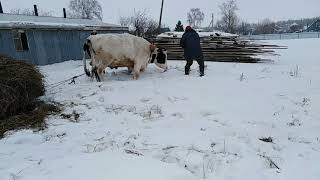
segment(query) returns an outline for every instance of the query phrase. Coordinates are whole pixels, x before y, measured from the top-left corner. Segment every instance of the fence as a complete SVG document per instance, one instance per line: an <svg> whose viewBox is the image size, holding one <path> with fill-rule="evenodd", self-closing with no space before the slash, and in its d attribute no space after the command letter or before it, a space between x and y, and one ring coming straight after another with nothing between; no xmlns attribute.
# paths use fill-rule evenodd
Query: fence
<svg viewBox="0 0 320 180"><path fill-rule="evenodd" d="M242 38L250 40L277 40L294 39L298 39L315 38L320 38L320 32L304 32L302 33L292 33L274 34L267 34L255 35L251 35L241 36Z"/></svg>

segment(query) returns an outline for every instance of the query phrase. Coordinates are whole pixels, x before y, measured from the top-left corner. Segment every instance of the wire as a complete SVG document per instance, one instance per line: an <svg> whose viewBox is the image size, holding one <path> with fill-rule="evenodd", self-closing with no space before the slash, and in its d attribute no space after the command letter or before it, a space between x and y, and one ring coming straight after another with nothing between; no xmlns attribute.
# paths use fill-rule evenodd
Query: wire
<svg viewBox="0 0 320 180"><path fill-rule="evenodd" d="M48 86L50 87L46 90L50 90L57 87L62 85L71 80L72 81L67 84L75 84L75 79L76 79L86 74L87 73L83 73L83 74L78 75L68 79L54 83Z"/></svg>

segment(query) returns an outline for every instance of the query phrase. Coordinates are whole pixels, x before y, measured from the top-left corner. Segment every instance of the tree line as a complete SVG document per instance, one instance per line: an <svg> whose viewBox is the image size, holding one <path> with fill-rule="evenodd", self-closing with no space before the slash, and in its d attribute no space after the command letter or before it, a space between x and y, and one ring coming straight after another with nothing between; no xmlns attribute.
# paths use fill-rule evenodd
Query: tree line
<svg viewBox="0 0 320 180"><path fill-rule="evenodd" d="M250 34L270 34L274 33L297 32L302 30L320 17L302 19L298 20L277 21L276 22L269 19L265 19L258 23L250 23L241 20L238 14L239 7L236 0L227 0L218 6L220 17L214 24L212 16L211 25L203 28L202 24L206 15L198 8L191 8L187 15L187 19L188 24L195 28L201 28L207 31L219 30L225 32L245 35ZM127 26L132 34L139 36L147 37L152 36L160 32L158 28L158 22L150 17L147 10L134 10L132 15L119 17L119 24L123 26ZM103 18L102 8L98 0L70 0L69 4L68 17L90 19L96 18L102 20ZM17 14L34 15L34 11L29 9L12 9L10 13ZM174 31L184 31L184 27L181 20L179 20L176 25ZM49 12L39 9L39 16L51 16L53 12Z"/></svg>
<svg viewBox="0 0 320 180"><path fill-rule="evenodd" d="M102 20L103 18L103 11L101 6L98 0L71 0L69 3L68 16L72 18L92 19L95 18ZM35 13L33 9L26 8L22 9L18 8L15 8L10 11L11 14L31 15L35 15ZM52 16L53 12L51 11L47 11L40 9L38 11L39 16Z"/></svg>
<svg viewBox="0 0 320 180"><path fill-rule="evenodd" d="M224 32L240 34L244 35L253 34L264 34L285 33L300 32L304 30L314 22L320 18L320 17L308 18L301 19L297 20L273 21L267 18L257 23L250 23L241 20L238 14L239 7L236 0L227 0L218 6L220 17L214 25L212 19L212 26L204 27L203 29L208 31L219 30ZM201 28L201 24L204 19L204 15L199 8L192 8L187 15L187 22L197 28ZM184 27L179 20L175 29L177 31L182 31L181 27Z"/></svg>

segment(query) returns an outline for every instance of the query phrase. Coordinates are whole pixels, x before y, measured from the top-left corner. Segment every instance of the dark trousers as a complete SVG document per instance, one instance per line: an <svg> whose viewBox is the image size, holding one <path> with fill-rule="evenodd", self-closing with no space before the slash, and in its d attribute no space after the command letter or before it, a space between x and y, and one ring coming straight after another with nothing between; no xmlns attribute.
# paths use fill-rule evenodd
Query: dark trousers
<svg viewBox="0 0 320 180"><path fill-rule="evenodd" d="M202 57L201 58L197 58L196 60L199 65L200 75L204 75L204 61ZM187 60L187 62L185 68L185 74L189 74L190 68L193 63L193 60Z"/></svg>

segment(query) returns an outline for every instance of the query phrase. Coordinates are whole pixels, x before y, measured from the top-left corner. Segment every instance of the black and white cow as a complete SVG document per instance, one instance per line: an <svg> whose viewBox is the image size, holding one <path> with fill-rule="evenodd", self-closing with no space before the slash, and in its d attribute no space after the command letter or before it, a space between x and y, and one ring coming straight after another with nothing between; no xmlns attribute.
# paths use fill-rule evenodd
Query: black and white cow
<svg viewBox="0 0 320 180"><path fill-rule="evenodd" d="M88 76L96 76L97 81L101 80L102 75L107 67L113 68L124 67L128 68L129 72L133 72L133 77L135 80L139 78L140 72L144 71L149 63L153 63L166 71L167 69L167 51L164 49L158 48L154 45L150 43L146 40L140 37L134 36L126 33L124 34L102 34L92 35L88 37L83 49L84 51L83 57L84 69ZM86 51L91 58L92 69L90 73L86 66L86 62L85 55Z"/></svg>

